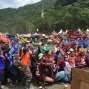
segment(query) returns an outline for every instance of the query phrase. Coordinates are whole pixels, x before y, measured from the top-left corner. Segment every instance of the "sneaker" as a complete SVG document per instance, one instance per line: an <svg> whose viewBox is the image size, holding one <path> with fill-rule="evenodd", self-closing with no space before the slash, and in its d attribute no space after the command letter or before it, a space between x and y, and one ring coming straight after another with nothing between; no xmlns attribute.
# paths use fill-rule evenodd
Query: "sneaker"
<svg viewBox="0 0 89 89"><path fill-rule="evenodd" d="M25 83L21 83L22 87L23 86L27 85Z"/></svg>
<svg viewBox="0 0 89 89"><path fill-rule="evenodd" d="M14 87L16 85L14 83L10 83L10 85Z"/></svg>
<svg viewBox="0 0 89 89"><path fill-rule="evenodd" d="M42 85L42 82L39 82L39 85Z"/></svg>
<svg viewBox="0 0 89 89"><path fill-rule="evenodd" d="M38 82L39 85L42 86L44 85L43 82Z"/></svg>
<svg viewBox="0 0 89 89"><path fill-rule="evenodd" d="M62 85L66 84L64 82L60 82L61 86Z"/></svg>
<svg viewBox="0 0 89 89"><path fill-rule="evenodd" d="M1 89L7 89L9 88L3 85L1 85Z"/></svg>

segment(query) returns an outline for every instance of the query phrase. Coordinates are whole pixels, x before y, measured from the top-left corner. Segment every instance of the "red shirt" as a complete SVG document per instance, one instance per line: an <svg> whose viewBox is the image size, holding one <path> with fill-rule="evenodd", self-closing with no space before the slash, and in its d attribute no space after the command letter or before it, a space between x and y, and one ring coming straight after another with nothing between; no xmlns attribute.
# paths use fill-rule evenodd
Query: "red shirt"
<svg viewBox="0 0 89 89"><path fill-rule="evenodd" d="M82 56L78 56L77 61L78 59L78 63L79 61L81 66L82 65L86 64L85 59L85 55L80 55Z"/></svg>
<svg viewBox="0 0 89 89"><path fill-rule="evenodd" d="M54 58L54 55L46 55L45 58L45 60L51 60L51 62Z"/></svg>
<svg viewBox="0 0 89 89"><path fill-rule="evenodd" d="M45 78L45 63L41 62L40 61L37 65L36 74L37 81L38 80L41 82L43 82Z"/></svg>
<svg viewBox="0 0 89 89"><path fill-rule="evenodd" d="M75 67L75 63L76 57L74 55L73 57L69 57L71 58L70 63L71 66Z"/></svg>

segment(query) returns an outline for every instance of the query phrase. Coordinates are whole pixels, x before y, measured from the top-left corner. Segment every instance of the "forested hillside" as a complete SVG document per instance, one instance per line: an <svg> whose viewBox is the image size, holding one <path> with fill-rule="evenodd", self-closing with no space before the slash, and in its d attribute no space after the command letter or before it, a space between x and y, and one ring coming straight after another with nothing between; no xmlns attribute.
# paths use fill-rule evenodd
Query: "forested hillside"
<svg viewBox="0 0 89 89"><path fill-rule="evenodd" d="M89 28L89 0L41 0L40 2L33 4L29 4L23 7L17 8L19 9L8 8L4 9L0 9L0 31L4 31L5 32L7 31L11 33L25 33L36 32L36 29L40 29L38 30L43 33L48 33L53 31L54 30L58 32L61 29L65 30L68 29L77 29L79 26L81 29L85 29ZM41 17L41 14L43 8L44 13L44 17Z"/></svg>

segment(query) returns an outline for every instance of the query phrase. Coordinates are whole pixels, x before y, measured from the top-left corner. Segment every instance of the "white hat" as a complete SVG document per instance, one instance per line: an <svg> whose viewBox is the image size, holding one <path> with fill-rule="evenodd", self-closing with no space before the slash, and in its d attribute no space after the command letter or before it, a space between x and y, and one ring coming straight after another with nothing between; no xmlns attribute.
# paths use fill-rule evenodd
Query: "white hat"
<svg viewBox="0 0 89 89"><path fill-rule="evenodd" d="M50 39L48 39L48 42L52 42L52 40Z"/></svg>
<svg viewBox="0 0 89 89"><path fill-rule="evenodd" d="M38 55L39 59L41 59L44 55L45 54L41 53Z"/></svg>
<svg viewBox="0 0 89 89"><path fill-rule="evenodd" d="M47 35L43 34L41 35L45 37Z"/></svg>
<svg viewBox="0 0 89 89"><path fill-rule="evenodd" d="M70 48L69 51L73 52L75 50L72 48Z"/></svg>
<svg viewBox="0 0 89 89"><path fill-rule="evenodd" d="M48 39L50 37L46 36L45 35L45 39Z"/></svg>

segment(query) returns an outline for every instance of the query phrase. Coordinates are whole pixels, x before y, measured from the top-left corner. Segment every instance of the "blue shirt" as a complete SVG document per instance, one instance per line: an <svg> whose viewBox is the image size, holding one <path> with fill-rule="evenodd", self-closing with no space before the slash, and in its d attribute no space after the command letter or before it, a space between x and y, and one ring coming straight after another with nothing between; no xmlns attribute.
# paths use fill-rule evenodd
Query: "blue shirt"
<svg viewBox="0 0 89 89"><path fill-rule="evenodd" d="M4 69L4 62L3 64L2 54L0 54L0 69Z"/></svg>
<svg viewBox="0 0 89 89"><path fill-rule="evenodd" d="M39 51L38 50L36 47L32 46L33 47L29 48L35 52Z"/></svg>

